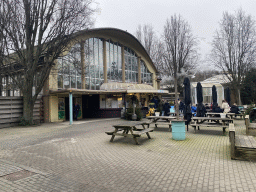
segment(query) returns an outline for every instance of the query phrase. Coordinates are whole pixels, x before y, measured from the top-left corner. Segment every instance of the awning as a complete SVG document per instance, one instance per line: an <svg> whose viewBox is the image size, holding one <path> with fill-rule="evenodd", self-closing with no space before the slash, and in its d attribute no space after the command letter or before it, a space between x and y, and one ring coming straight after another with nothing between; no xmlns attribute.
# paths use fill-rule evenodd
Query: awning
<svg viewBox="0 0 256 192"><path fill-rule="evenodd" d="M79 89L73 89L69 88L67 89L53 90L49 90L50 94L66 94L70 92L74 93L75 94L109 94L128 93L135 93L162 94L166 94L170 93L166 90L158 90L151 86L152 85L142 84L122 83L105 83L101 85L100 90Z"/></svg>
<svg viewBox="0 0 256 192"><path fill-rule="evenodd" d="M113 82L111 83L105 83L101 85L100 90L117 91L122 91L122 90L126 92L127 93L152 93L163 94L167 94L170 93L166 90L158 90L151 86L152 85L144 84L139 84L125 83L121 83Z"/></svg>

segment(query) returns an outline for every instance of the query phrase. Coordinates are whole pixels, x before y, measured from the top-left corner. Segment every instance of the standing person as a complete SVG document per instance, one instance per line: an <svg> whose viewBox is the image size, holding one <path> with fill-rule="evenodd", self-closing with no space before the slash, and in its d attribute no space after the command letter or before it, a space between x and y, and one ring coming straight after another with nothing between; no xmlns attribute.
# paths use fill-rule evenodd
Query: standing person
<svg viewBox="0 0 256 192"><path fill-rule="evenodd" d="M179 103L179 111L180 115L183 114L184 108L185 107L183 102L181 100Z"/></svg>
<svg viewBox="0 0 256 192"><path fill-rule="evenodd" d="M163 106L164 114L166 116L168 116L168 114L170 111L170 105L166 100Z"/></svg>
<svg viewBox="0 0 256 192"><path fill-rule="evenodd" d="M224 100L222 100L222 107L221 108L223 109L223 113L228 113L230 111L230 107L228 103Z"/></svg>
<svg viewBox="0 0 256 192"><path fill-rule="evenodd" d="M162 99L159 104L159 110L162 114L162 116L164 116L164 112L163 107L165 103L165 100Z"/></svg>
<svg viewBox="0 0 256 192"><path fill-rule="evenodd" d="M77 120L79 111L80 110L80 106L77 102L74 107L74 119Z"/></svg>

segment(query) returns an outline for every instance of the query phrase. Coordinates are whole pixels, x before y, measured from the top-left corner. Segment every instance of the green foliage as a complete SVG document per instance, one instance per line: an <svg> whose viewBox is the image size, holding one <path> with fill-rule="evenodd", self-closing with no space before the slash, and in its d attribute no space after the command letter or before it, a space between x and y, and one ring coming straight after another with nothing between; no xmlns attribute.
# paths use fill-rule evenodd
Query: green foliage
<svg viewBox="0 0 256 192"><path fill-rule="evenodd" d="M254 106L253 104L249 106L248 106L246 110L244 115L249 115L252 110L253 110Z"/></svg>
<svg viewBox="0 0 256 192"><path fill-rule="evenodd" d="M131 95L133 96L127 97L127 99L129 102L130 103L128 108L126 109L125 118L125 119L130 120L132 120L133 108L133 103L132 105L133 101L136 105L135 109L135 113L137 116L137 121L141 120L143 116L142 112L141 111L141 107L140 109L138 98L137 99L136 95Z"/></svg>
<svg viewBox="0 0 256 192"><path fill-rule="evenodd" d="M30 125L29 121L27 120L22 116L20 119L19 125L22 126L26 126Z"/></svg>
<svg viewBox="0 0 256 192"><path fill-rule="evenodd" d="M241 99L243 104L247 104L256 103L256 69L252 69L247 73L245 78L242 84L241 93Z"/></svg>
<svg viewBox="0 0 256 192"><path fill-rule="evenodd" d="M131 107L129 108L127 108L127 110L125 114L125 119L130 120L132 120L133 108ZM143 115L140 108L138 107L135 108L135 113L137 116L137 121L140 121L142 119Z"/></svg>

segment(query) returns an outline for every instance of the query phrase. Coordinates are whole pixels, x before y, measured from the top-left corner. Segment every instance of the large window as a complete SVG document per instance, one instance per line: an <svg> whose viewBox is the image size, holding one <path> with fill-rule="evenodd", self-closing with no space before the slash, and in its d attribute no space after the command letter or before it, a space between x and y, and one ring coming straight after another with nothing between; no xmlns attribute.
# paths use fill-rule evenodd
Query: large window
<svg viewBox="0 0 256 192"><path fill-rule="evenodd" d="M78 44L76 44L70 51L67 55L59 59L58 60L58 88L74 88L81 89L81 66L80 45Z"/></svg>
<svg viewBox="0 0 256 192"><path fill-rule="evenodd" d="M106 48L107 66L107 78L109 82L122 82L122 60L121 45L118 43L113 43L112 41L108 40L106 43Z"/></svg>
<svg viewBox="0 0 256 192"><path fill-rule="evenodd" d="M103 72L103 40L98 38L90 38L85 41L85 55L86 75L85 73L86 81L86 88L89 89L95 90L99 90L104 81Z"/></svg>
<svg viewBox="0 0 256 192"><path fill-rule="evenodd" d="M104 83L103 58L103 40L99 38L90 38L84 41L85 75L86 89L95 90L99 90L101 85ZM59 59L58 70L58 88L74 88L81 89L81 72L82 74L81 51L80 44L76 44L72 48L67 55ZM107 39L106 44L107 78L109 82L122 82L122 46L118 43ZM138 58L134 51L128 47L124 47L125 65L125 81L128 83L138 83L138 64L137 62ZM147 68L144 61L141 61L141 75L142 83L144 83L152 85L152 74Z"/></svg>
<svg viewBox="0 0 256 192"><path fill-rule="evenodd" d="M130 49L126 47L124 48L125 54L125 81L128 83L138 83L138 70L137 57L133 50Z"/></svg>
<svg viewBox="0 0 256 192"><path fill-rule="evenodd" d="M99 90L100 86L104 81L103 74L103 41L98 38L91 38L86 40L84 44L85 70L85 75L86 89ZM81 75L82 71L81 56L81 51L80 44L76 44L70 51L67 55L63 57L58 60L59 64L58 65L58 88L74 88L81 89Z"/></svg>
<svg viewBox="0 0 256 192"><path fill-rule="evenodd" d="M141 83L145 83L151 85L153 85L152 80L152 73L150 73L150 72L147 68L144 61L141 61Z"/></svg>

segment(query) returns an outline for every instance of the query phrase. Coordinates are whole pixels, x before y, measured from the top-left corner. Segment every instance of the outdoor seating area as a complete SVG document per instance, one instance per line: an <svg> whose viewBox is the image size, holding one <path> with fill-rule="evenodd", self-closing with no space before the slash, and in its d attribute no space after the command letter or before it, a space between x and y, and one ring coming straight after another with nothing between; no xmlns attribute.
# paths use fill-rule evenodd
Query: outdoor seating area
<svg viewBox="0 0 256 192"><path fill-rule="evenodd" d="M251 129L253 128L256 130L255 124L249 122L248 116L245 117L245 121L239 121L235 120L230 117L226 118L207 116L209 117L193 117L191 122L188 127L190 128L194 128L194 132L191 132L188 128L185 133L190 135L196 133L196 130L201 132L201 137L204 137L205 131L210 130L208 131L218 133L218 129L208 129L211 128L223 128L223 134L218 134L215 136L226 136L226 130L227 128L229 133L228 135L230 143L230 155L231 159L256 159L256 141L252 135L251 137L252 132ZM172 122L177 121L176 117L172 116L149 116L141 121L125 121L120 124L113 125L115 130L106 132L107 134L112 136L109 142L113 142L115 136L121 136L126 137L133 138L136 144L139 145L138 138L139 136L140 138L145 132L148 138L148 139L155 138L154 133L151 137L148 132L156 132L156 136L158 131L158 127L164 128L168 127L170 132L171 132L170 137L174 134L172 128ZM243 124L246 131L246 136L243 130L241 133L241 124ZM239 122L239 134L236 130L236 126L238 122Z"/></svg>

